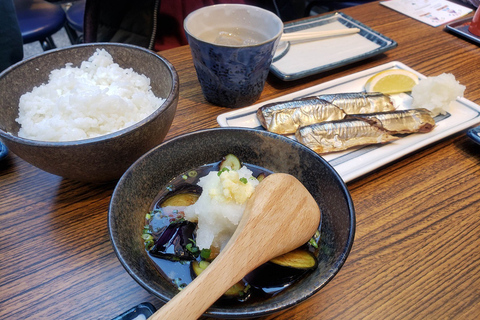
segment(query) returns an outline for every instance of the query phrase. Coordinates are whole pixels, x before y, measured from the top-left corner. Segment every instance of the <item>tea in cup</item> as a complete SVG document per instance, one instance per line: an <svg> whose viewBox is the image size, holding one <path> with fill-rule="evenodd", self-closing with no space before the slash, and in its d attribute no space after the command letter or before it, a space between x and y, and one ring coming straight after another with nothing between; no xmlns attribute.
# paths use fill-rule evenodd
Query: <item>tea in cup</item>
<svg viewBox="0 0 480 320"><path fill-rule="evenodd" d="M196 73L206 100L215 105L233 108L247 106L257 101L263 90L266 79L268 75L273 56L283 31L283 23L280 18L270 11L250 5L232 4L222 4L204 7L189 14L184 21L184 27L191 50Z"/></svg>

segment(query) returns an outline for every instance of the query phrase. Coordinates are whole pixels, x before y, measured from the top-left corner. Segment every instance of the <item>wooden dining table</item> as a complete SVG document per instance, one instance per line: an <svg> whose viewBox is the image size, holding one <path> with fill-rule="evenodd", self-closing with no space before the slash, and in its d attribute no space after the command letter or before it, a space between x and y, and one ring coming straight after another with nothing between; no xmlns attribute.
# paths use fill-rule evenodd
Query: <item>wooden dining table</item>
<svg viewBox="0 0 480 320"><path fill-rule="evenodd" d="M480 315L480 146L468 138L464 130L389 163L346 184L355 205L356 225L354 244L345 263L334 278L308 300L287 309L260 319L477 319ZM0 319L111 319L138 304L148 302L159 308L163 303L141 287L124 269L113 251L107 228L108 203L116 183L92 184L65 179L40 170L11 153L0 164ZM340 10L347 15L397 42L397 47L374 57L288 83L270 75L259 101L264 101L345 76L392 61L400 61L427 77L451 72L466 87L464 98L480 105L480 46L445 31L443 26L433 27L382 6L378 1ZM218 127L216 116L231 110L212 105L205 101L195 72L189 46L159 52L175 66L180 78L180 93L177 112L167 139L200 129Z"/></svg>

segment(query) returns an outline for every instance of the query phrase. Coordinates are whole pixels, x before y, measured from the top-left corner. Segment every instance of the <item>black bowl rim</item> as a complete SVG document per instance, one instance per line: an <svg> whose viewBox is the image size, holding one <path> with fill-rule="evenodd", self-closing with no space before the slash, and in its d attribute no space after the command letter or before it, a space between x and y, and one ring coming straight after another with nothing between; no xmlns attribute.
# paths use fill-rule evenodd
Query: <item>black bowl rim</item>
<svg viewBox="0 0 480 320"><path fill-rule="evenodd" d="M12 70L18 68L27 63L41 56L53 55L59 52L74 50L84 47L97 47L101 48L108 47L125 47L146 53L153 56L166 65L172 79L172 87L165 100L154 112L145 118L127 127L108 134L102 135L97 137L79 140L65 141L48 141L28 139L19 137L11 133L3 131L0 127L0 136L8 140L25 145L48 147L59 147L85 145L92 144L125 135L152 121L165 110L178 98L179 90L179 78L175 68L168 60L154 52L145 48L139 46L128 44L104 42L92 43L78 44L67 47L54 49L33 56L16 63L0 73L0 81L8 73Z"/></svg>
<svg viewBox="0 0 480 320"><path fill-rule="evenodd" d="M223 127L221 128L215 128L203 129L180 135L165 141L161 144L147 152L138 159L129 167L118 181L114 189L110 200L107 221L110 240L115 253L118 259L129 275L146 290L164 303L168 302L169 298L155 291L150 289L149 285L139 278L126 262L118 250L117 245L112 233L112 225L111 211L116 192L119 187L127 177L128 173L135 167L137 163L142 161L157 149L166 144L173 143L178 140L187 138L192 135L213 131L223 131L227 130L234 131L248 131L273 137L280 139L288 143L293 144L311 154L329 167L339 182L348 204L349 212L349 222L351 227L348 233L348 239L346 245L340 254L338 259L330 270L333 272L323 282L310 292L284 305L274 305L270 308L253 311L247 313L234 311L228 312L221 311L225 308L218 308L212 307L207 310L204 315L216 318L221 317L227 319L250 318L265 316L290 308L308 299L328 284L340 270L344 264L351 250L354 240L356 226L356 222L354 204L345 182L331 165L322 157L302 144L294 140L271 132L255 129L239 127Z"/></svg>

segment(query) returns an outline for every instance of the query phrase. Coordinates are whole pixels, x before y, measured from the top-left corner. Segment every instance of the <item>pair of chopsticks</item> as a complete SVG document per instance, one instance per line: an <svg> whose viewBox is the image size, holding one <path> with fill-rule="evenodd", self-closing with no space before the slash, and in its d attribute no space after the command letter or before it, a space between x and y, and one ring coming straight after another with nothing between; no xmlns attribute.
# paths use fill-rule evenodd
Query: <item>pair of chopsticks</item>
<svg viewBox="0 0 480 320"><path fill-rule="evenodd" d="M345 35L358 33L361 30L358 28L345 28L347 29L329 30L320 31L300 32L284 33L281 37L281 41L293 41L312 40L321 39L321 38Z"/></svg>

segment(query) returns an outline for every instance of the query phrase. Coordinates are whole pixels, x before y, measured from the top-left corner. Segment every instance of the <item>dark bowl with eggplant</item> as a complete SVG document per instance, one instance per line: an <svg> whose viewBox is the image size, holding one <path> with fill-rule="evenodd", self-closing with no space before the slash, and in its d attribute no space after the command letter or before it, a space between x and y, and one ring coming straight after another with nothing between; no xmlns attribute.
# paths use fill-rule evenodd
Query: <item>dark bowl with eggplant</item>
<svg viewBox="0 0 480 320"><path fill-rule="evenodd" d="M354 239L355 221L354 207L346 185L337 173L322 157L294 140L270 132L241 128L214 128L186 134L167 141L142 156L128 169L119 181L113 193L109 207L108 222L110 237L116 254L125 269L141 286L164 302L169 300L209 265L216 255L216 250L207 250L196 247L197 225L185 219L181 209L196 202L203 189L197 185L198 179L213 171L219 175L225 170L238 166L249 168L254 180L260 181L263 177L276 172L289 173L301 181L317 202L321 211L321 222L316 233L304 246L268 262L256 269L234 286L206 312L207 316L222 318L249 318L263 316L291 307L305 300L320 290L337 274L349 254Z"/></svg>

